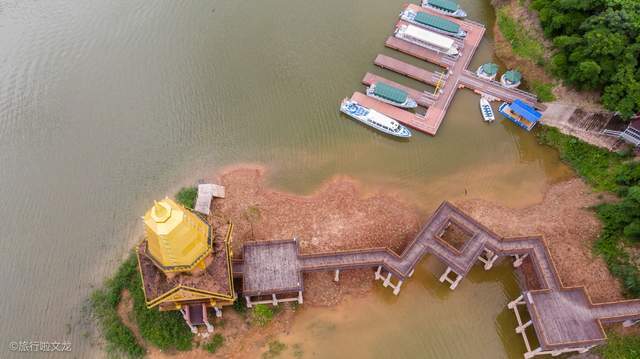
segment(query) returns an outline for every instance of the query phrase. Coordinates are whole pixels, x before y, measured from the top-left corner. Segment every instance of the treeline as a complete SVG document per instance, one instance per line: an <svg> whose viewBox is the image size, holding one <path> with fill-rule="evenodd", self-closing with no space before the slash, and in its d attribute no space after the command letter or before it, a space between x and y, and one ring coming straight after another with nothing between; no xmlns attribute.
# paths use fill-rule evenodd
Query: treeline
<svg viewBox="0 0 640 359"><path fill-rule="evenodd" d="M532 7L538 11L541 24L546 36L552 40L558 51L553 57L549 65L552 72L577 88L585 90L600 90L603 94L602 99L603 105L610 110L619 112L627 118L640 110L640 0L532 0Z"/></svg>

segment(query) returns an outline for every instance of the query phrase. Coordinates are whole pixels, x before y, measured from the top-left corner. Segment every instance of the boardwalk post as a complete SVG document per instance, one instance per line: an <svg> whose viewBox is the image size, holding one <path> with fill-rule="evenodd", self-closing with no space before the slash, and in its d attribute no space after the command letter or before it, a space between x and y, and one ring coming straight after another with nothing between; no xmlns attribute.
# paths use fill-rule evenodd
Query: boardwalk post
<svg viewBox="0 0 640 359"><path fill-rule="evenodd" d="M397 284L395 286L393 292L393 294L397 296L399 294L402 283L403 285L403 280L399 280Z"/></svg>
<svg viewBox="0 0 640 359"><path fill-rule="evenodd" d="M341 270L337 269L336 268L334 278L334 282L339 282L339 279L340 271Z"/></svg>
<svg viewBox="0 0 640 359"><path fill-rule="evenodd" d="M374 274L374 279L377 280L378 280L382 278L381 274L382 266L378 266L376 272Z"/></svg>
<svg viewBox="0 0 640 359"><path fill-rule="evenodd" d="M526 259L527 258L529 254L527 253L523 255L514 255L515 260L513 263L513 267L516 268L517 268L523 264L524 259Z"/></svg>
<svg viewBox="0 0 640 359"><path fill-rule="evenodd" d="M252 304L250 296L245 296L246 304L248 308L252 308Z"/></svg>
<svg viewBox="0 0 640 359"><path fill-rule="evenodd" d="M391 272L389 272L383 283L384 288L385 287L389 286L391 277L392 276Z"/></svg>
<svg viewBox="0 0 640 359"><path fill-rule="evenodd" d="M298 294L298 302L299 304L303 304L303 298L302 291L299 291Z"/></svg>
<svg viewBox="0 0 640 359"><path fill-rule="evenodd" d="M273 306L277 306L278 305L278 301L276 295L277 294L272 294L272 302Z"/></svg>

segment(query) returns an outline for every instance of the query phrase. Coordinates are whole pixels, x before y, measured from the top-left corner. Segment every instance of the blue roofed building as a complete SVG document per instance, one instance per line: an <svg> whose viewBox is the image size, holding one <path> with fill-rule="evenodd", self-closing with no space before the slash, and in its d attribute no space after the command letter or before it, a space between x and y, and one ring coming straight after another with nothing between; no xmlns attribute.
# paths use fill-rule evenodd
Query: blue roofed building
<svg viewBox="0 0 640 359"><path fill-rule="evenodd" d="M538 123L542 116L542 114L519 99L517 99L510 104L506 103L501 104L498 110L501 114L520 127L528 131L529 131Z"/></svg>

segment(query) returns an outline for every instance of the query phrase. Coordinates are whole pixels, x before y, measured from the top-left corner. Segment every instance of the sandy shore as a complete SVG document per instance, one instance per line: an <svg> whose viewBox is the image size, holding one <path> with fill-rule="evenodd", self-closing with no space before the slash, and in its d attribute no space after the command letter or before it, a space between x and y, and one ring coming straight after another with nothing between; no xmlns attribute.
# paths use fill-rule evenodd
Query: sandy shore
<svg viewBox="0 0 640 359"><path fill-rule="evenodd" d="M399 253L416 234L429 214L389 193L377 192L364 194L357 182L345 177L333 178L309 196L300 196L271 189L266 185L266 169L256 166L226 169L216 179L226 187L226 198L214 201L214 216L212 222L231 220L235 225L233 248L236 254L240 256L242 244L247 241L298 238L303 252L310 253L347 249L386 246ZM526 208L514 209L481 200L466 200L454 203L502 236L544 235L564 285L586 285L594 301L623 299L619 284L609 273L603 261L592 254L592 244L600 231L600 223L589 208L603 200L579 179L574 179L551 186L547 191L542 202ZM284 310L268 328L252 328L244 318L227 308L224 313L224 326L216 330L225 336L226 343L219 353L220 357L247 357L261 348L275 335L289 330L294 313L291 309ZM305 305L334 305L347 295L367 293L374 285L370 270L342 272L340 284L334 283L330 273L305 274ZM180 358L207 356L207 352L197 349L191 352L171 356ZM126 318L131 304L124 300L120 309L121 315ZM151 357L160 358L168 355L157 350L150 350Z"/></svg>

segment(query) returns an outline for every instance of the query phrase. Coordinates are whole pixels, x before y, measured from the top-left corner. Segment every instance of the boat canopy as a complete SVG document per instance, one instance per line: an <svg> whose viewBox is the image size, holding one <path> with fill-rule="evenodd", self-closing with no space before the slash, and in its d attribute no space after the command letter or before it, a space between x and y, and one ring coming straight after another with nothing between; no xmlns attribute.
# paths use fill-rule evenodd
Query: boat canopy
<svg viewBox="0 0 640 359"><path fill-rule="evenodd" d="M369 113L368 113L367 117L374 122L385 127L393 130L397 128L399 126L398 122L390 118L385 115L378 112L372 109L369 109Z"/></svg>
<svg viewBox="0 0 640 359"><path fill-rule="evenodd" d="M451 21L445 19L441 17L436 16L423 12L417 12L415 17L415 21L419 23L424 25L433 27L450 33L457 34L460 29L459 25Z"/></svg>
<svg viewBox="0 0 640 359"><path fill-rule="evenodd" d="M498 65L494 63L486 63L482 65L482 70L485 74L490 75L494 75L497 73L498 69Z"/></svg>
<svg viewBox="0 0 640 359"><path fill-rule="evenodd" d="M534 109L534 108L528 105L521 100L517 98L510 106L511 111L516 114L520 116L528 121L533 124L539 121L542 116L542 114Z"/></svg>
<svg viewBox="0 0 640 359"><path fill-rule="evenodd" d="M374 94L387 100L401 104L405 102L408 96L406 92L400 89L391 86L381 82L376 82L374 88Z"/></svg>
<svg viewBox="0 0 640 359"><path fill-rule="evenodd" d="M519 71L515 70L509 70L504 75L506 80L512 83L517 83L521 81L522 77L521 73Z"/></svg>
<svg viewBox="0 0 640 359"><path fill-rule="evenodd" d="M457 11L459 9L459 5L454 1L448 0L428 0L428 4L446 11L453 12Z"/></svg>
<svg viewBox="0 0 640 359"><path fill-rule="evenodd" d="M445 50L449 50L453 48L454 43L455 43L453 39L421 28L413 25L408 25L405 30L405 34L415 39L438 47Z"/></svg>

